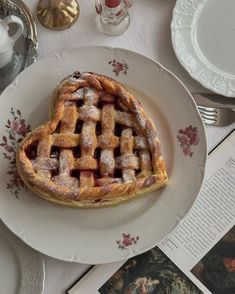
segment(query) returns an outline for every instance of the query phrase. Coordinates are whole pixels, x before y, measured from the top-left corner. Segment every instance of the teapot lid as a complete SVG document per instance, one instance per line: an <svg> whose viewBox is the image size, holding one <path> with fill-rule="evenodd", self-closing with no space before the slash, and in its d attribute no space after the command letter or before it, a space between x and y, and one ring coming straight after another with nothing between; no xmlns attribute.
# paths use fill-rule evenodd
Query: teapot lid
<svg viewBox="0 0 235 294"><path fill-rule="evenodd" d="M8 31L3 21L0 20L0 37L1 35L0 42L0 54L3 53L9 49L10 42L10 38L8 34Z"/></svg>

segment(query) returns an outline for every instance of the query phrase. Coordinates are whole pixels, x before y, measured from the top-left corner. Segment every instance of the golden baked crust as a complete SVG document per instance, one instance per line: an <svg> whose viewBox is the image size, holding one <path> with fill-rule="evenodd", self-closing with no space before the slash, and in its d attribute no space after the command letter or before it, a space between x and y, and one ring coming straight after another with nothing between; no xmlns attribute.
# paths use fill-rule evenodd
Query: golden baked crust
<svg viewBox="0 0 235 294"><path fill-rule="evenodd" d="M153 124L138 100L120 83L106 76L93 73L82 73L76 72L63 80L57 87L53 94L51 111L52 117L50 121L45 123L27 135L21 144L17 153L17 165L19 173L26 185L39 196L53 202L76 207L102 207L116 204L153 191L165 185L168 179L164 161L162 155L159 141Z"/></svg>

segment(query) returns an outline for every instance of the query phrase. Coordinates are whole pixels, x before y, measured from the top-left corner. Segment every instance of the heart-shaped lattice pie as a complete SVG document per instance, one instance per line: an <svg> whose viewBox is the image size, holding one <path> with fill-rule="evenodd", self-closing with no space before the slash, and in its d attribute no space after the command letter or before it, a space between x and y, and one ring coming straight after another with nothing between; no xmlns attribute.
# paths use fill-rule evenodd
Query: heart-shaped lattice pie
<svg viewBox="0 0 235 294"><path fill-rule="evenodd" d="M24 139L18 151L17 158L17 166L22 179L33 192L46 199L57 203L80 207L98 207L112 205L131 199L139 195L153 191L165 185L167 181L167 175L159 141L153 124L138 100L120 83L108 77L99 74L74 72L74 74L64 79L57 87L53 95L54 110L51 120L33 131Z"/></svg>

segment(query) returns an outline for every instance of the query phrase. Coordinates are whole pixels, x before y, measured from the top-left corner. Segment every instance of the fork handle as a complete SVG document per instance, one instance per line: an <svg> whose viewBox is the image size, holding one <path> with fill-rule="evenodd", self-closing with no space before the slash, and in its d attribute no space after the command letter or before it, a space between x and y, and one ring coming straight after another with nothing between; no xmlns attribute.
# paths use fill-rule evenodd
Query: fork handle
<svg viewBox="0 0 235 294"><path fill-rule="evenodd" d="M235 109L233 109L232 115L232 119L234 123L235 121Z"/></svg>

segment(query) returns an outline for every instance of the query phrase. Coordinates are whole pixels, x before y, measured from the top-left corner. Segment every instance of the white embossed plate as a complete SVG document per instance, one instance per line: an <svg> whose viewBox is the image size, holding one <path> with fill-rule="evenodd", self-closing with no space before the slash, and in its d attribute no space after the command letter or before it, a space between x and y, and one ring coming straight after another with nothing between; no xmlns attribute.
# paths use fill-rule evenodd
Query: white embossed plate
<svg viewBox="0 0 235 294"><path fill-rule="evenodd" d="M177 0L176 4L173 11L173 17L171 25L172 41L174 50L179 61L192 77L199 82L205 87L217 93L230 97L235 97L235 60L234 56L235 40L235 23L234 19L235 7L235 0L229 0L224 1L218 0Z"/></svg>
<svg viewBox="0 0 235 294"><path fill-rule="evenodd" d="M16 81L3 92L0 101L1 116L0 125L1 152L5 155L0 158L0 216L10 229L32 247L48 255L62 260L93 264L105 263L124 259L141 253L155 246L157 242L170 233L192 205L202 184L207 154L205 131L196 106L191 96L183 84L171 73L158 63L142 55L127 50L104 47L81 47L48 57L31 66L18 76ZM18 143L29 128L33 129L48 119L48 107L49 97L59 81L69 74L79 69L81 71L92 71L110 76L125 84L135 92L155 124L160 138L169 176L169 183L165 188L144 197L114 207L95 209L75 209L54 204L42 199L23 187L15 167L14 155Z"/></svg>
<svg viewBox="0 0 235 294"><path fill-rule="evenodd" d="M20 294L40 294L43 292L44 282L44 262L42 256L37 252L29 247L25 244L17 237L11 233L0 220L0 277L1 293L8 294L13 294L11 293Z"/></svg>

